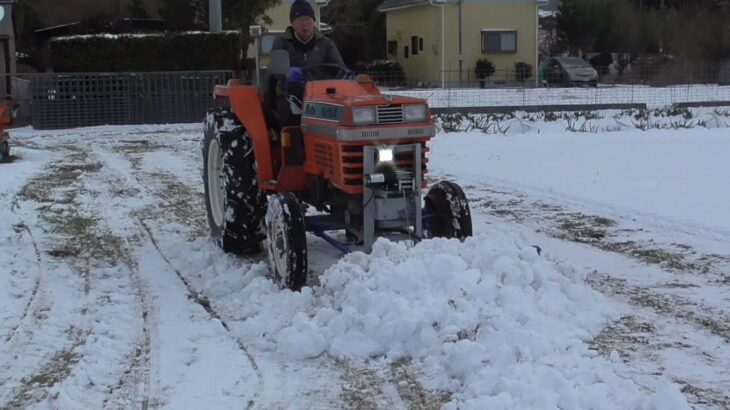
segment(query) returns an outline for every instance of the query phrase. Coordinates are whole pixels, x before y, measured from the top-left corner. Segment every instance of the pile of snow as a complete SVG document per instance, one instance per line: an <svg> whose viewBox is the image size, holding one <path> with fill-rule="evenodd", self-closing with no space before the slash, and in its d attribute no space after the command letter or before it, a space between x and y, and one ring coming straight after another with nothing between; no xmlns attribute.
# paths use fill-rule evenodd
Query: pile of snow
<svg viewBox="0 0 730 410"><path fill-rule="evenodd" d="M294 360L305 360L326 354L358 361L411 359L412 367L426 389L453 391L452 408L687 408L686 400L676 387L659 376L653 386L641 386L617 375L624 365L615 353L612 361L589 349L588 343L606 326L619 319L624 312L584 283L586 274L563 262L551 261L515 233L494 231L488 236L478 236L461 243L455 240L429 240L412 247L380 239L370 255L357 252L343 258L320 275L320 286L305 289L300 293L282 292L268 279L264 263L236 268L232 261L201 258L180 250L175 261L199 268L206 292L227 303L217 307L241 318L231 328L250 345L284 354ZM204 254L209 244L197 242Z"/></svg>

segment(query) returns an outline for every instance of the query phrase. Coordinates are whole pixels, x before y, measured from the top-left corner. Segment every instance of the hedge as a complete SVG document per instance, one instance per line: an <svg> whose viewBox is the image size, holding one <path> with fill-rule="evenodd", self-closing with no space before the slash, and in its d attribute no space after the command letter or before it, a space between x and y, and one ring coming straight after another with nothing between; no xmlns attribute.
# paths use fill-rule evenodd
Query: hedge
<svg viewBox="0 0 730 410"><path fill-rule="evenodd" d="M221 33L191 32L181 33L145 34L126 34L116 35L106 34L60 37L52 39L50 45L53 68L55 72L102 72L216 70L238 70L241 65L241 46L239 33L230 31Z"/></svg>

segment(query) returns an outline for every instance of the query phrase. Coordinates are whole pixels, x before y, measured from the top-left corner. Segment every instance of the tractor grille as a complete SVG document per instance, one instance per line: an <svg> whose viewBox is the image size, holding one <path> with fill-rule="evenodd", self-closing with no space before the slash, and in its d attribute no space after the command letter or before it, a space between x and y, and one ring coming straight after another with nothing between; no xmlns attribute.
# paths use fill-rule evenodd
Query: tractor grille
<svg viewBox="0 0 730 410"><path fill-rule="evenodd" d="M317 165L323 169L329 172L334 172L333 157L333 150L332 146L321 144L316 144L314 157Z"/></svg>
<svg viewBox="0 0 730 410"><path fill-rule="evenodd" d="M342 168L342 173L345 185L354 186L361 186L363 183L363 149L362 145L345 145L342 149L342 161L344 165ZM410 171L414 171L413 153L409 152L401 152L395 154L394 163L397 169ZM426 181L428 174L428 164L429 160L427 155L430 151L425 142L421 142L421 163L423 180Z"/></svg>
<svg viewBox="0 0 730 410"><path fill-rule="evenodd" d="M404 119L403 106L399 105L394 105L390 106L377 106L377 124L396 124L403 123Z"/></svg>

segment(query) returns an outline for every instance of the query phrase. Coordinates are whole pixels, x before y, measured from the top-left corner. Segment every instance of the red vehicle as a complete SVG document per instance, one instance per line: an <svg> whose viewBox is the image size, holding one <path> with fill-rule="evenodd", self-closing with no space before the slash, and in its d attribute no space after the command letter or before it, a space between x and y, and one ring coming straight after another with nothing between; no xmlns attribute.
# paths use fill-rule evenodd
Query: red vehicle
<svg viewBox="0 0 730 410"><path fill-rule="evenodd" d="M205 197L208 219L213 238L225 251L243 254L259 252L265 243L272 273L286 287L297 290L306 284L308 270L306 232L314 233L344 252L350 252L350 245L361 246L367 253L378 236L416 241L437 236L464 239L472 234L471 216L467 199L458 184L445 181L433 185L422 200L422 191L426 186L428 141L437 133L426 100L382 94L368 76L359 75L356 79L313 81L306 83L302 105L293 109L301 112L301 124L273 132L262 107L263 97L255 87L243 86L234 80L213 90L216 98L227 99L231 107L211 110L207 114L203 146ZM273 52L273 73L287 74L289 66L287 53ZM332 231L345 231L346 244L330 235ZM307 216L307 207L318 211ZM349 73L343 66L340 73Z"/></svg>
<svg viewBox="0 0 730 410"><path fill-rule="evenodd" d="M0 104L0 162L4 161L10 158L9 134L5 131L5 127L12 124L15 113L13 104L9 101L4 104Z"/></svg>

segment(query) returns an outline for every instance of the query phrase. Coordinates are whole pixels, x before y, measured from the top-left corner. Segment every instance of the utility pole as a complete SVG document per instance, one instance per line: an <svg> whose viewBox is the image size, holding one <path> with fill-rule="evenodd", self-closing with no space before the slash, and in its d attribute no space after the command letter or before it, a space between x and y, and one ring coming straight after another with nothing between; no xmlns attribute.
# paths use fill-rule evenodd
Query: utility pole
<svg viewBox="0 0 730 410"><path fill-rule="evenodd" d="M13 94L11 79L15 76L17 69L15 55L16 51L15 46L14 22L12 17L15 0L0 0L0 98L5 99Z"/></svg>
<svg viewBox="0 0 730 410"><path fill-rule="evenodd" d="M222 31L222 11L221 0L209 0L209 31L213 33L217 33Z"/></svg>
<svg viewBox="0 0 730 410"><path fill-rule="evenodd" d="M462 12L462 0L458 0L458 22L459 28L458 26L459 34L458 32L459 62L458 60L459 66L459 87L463 86L462 80L463 72L463 44L462 25L463 21Z"/></svg>
<svg viewBox="0 0 730 410"><path fill-rule="evenodd" d="M659 45L659 53L664 55L664 38L665 34L664 32L666 28L666 15L665 0L660 0L660 5L661 23Z"/></svg>

